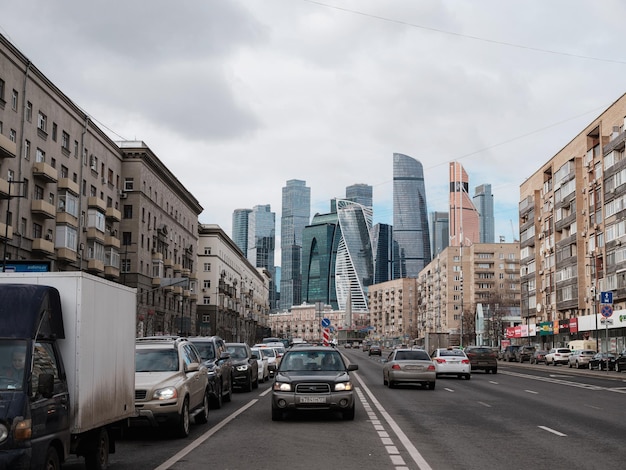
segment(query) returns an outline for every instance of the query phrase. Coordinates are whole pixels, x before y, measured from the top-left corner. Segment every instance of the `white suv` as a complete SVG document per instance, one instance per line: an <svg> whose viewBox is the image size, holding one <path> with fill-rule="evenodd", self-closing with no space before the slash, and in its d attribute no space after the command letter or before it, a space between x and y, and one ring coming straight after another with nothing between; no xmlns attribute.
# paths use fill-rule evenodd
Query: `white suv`
<svg viewBox="0 0 626 470"><path fill-rule="evenodd" d="M135 406L138 416L131 419L131 426L149 425L151 426L172 425L172 431L179 437L188 437L190 430L190 418L193 416L196 423L204 423L208 421L209 401L208 373L195 346L185 338L168 336L143 337L136 340L135 372Z"/></svg>
<svg viewBox="0 0 626 470"><path fill-rule="evenodd" d="M546 354L545 361L546 365L552 365L556 366L558 364L568 365L569 356L571 355L571 350L567 348L553 348Z"/></svg>

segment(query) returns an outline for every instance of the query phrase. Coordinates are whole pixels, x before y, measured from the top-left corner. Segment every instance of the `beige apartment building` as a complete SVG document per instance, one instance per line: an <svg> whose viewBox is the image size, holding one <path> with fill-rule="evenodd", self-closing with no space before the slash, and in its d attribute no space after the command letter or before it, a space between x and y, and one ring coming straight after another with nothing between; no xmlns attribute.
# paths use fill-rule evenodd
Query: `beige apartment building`
<svg viewBox="0 0 626 470"><path fill-rule="evenodd" d="M573 339L594 339L601 350L619 351L626 346L626 317L623 313L626 305L626 160L624 152L626 137L626 95L623 95L543 165L521 185L519 206L522 291L522 315L527 323L536 325L536 341L541 344L563 346ZM610 316L610 324L603 324L603 316Z"/></svg>
<svg viewBox="0 0 626 470"><path fill-rule="evenodd" d="M253 267L234 242L217 224L200 224L199 229L198 254L198 335L219 335L227 341L253 343L268 335L266 329L269 313L269 292L271 275L267 269Z"/></svg>
<svg viewBox="0 0 626 470"><path fill-rule="evenodd" d="M482 338L481 343L497 345L505 335L505 327L520 323L519 307L520 303L520 278L519 243L514 243L492 243L448 247L421 271L418 281L418 306L416 310L415 327L417 343L426 347L433 346L431 338L435 336L448 335L446 341L452 346L476 344L477 338ZM482 317L484 321L476 321Z"/></svg>
<svg viewBox="0 0 626 470"><path fill-rule="evenodd" d="M417 321L417 314L419 305L418 290L418 278L403 278L373 285L368 287L368 303L370 311L370 324L371 328L370 337L377 340L401 342L416 338L418 334Z"/></svg>
<svg viewBox="0 0 626 470"><path fill-rule="evenodd" d="M137 335L191 333L196 329L196 303L194 295L195 266L197 246L197 219L203 208L143 142L114 142L73 102L4 37L0 35L0 221L0 235L3 271L33 270L70 271L80 270L138 288Z"/></svg>

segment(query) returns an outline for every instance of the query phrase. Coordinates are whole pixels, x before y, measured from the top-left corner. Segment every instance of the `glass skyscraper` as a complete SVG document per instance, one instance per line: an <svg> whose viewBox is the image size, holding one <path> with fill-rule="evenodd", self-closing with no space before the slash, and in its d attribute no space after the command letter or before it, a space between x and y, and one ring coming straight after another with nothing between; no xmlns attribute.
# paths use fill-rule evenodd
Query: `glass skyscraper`
<svg viewBox="0 0 626 470"><path fill-rule="evenodd" d="M368 311L367 296L367 287L373 283L373 258L371 238L372 218L372 208L348 200L336 200L337 212L341 234L338 248L335 274L336 280L337 299L340 310L345 310L347 305L351 305L352 311Z"/></svg>
<svg viewBox="0 0 626 470"><path fill-rule="evenodd" d="M268 269L272 277L270 284L270 309L276 309L275 266L275 213L271 212L270 204L254 206L248 216L248 245L247 258L250 263L256 267Z"/></svg>
<svg viewBox="0 0 626 470"><path fill-rule="evenodd" d="M284 310L289 309L294 305L299 305L302 301L302 281L301 270L302 248L302 234L305 227L310 223L310 190L305 181L293 179L287 181L286 186L282 188L281 244L281 277L280 290L281 296L280 307Z"/></svg>
<svg viewBox="0 0 626 470"><path fill-rule="evenodd" d="M473 199L474 204L479 214L480 238L480 243L495 243L494 202L490 184L484 184L476 187Z"/></svg>
<svg viewBox="0 0 626 470"><path fill-rule="evenodd" d="M355 184L350 186L346 187L346 200L352 201L362 205L366 207L373 207L373 190L372 186L365 184Z"/></svg>
<svg viewBox="0 0 626 470"><path fill-rule="evenodd" d="M233 212L232 219L232 240L247 258L248 244L248 219L251 209L237 209Z"/></svg>
<svg viewBox="0 0 626 470"><path fill-rule="evenodd" d="M449 216L448 212L432 212L430 215L430 220L431 240L432 244L431 251L433 257L440 253L449 246Z"/></svg>
<svg viewBox="0 0 626 470"><path fill-rule="evenodd" d="M428 225L428 216L423 168L421 163L415 159L399 153L393 153L393 236L395 244L394 251L394 278L418 277L419 273L431 260L431 249Z"/></svg>
<svg viewBox="0 0 626 470"><path fill-rule="evenodd" d="M378 223L372 229L372 247L374 259L374 277L373 284L377 284L389 281L393 279L392 261L393 259L393 229L391 225Z"/></svg>

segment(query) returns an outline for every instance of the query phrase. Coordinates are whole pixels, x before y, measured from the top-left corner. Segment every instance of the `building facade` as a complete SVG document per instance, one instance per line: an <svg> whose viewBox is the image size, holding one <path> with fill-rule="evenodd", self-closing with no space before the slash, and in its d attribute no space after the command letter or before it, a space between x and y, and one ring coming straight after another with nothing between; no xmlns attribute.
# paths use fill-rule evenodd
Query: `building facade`
<svg viewBox="0 0 626 470"><path fill-rule="evenodd" d="M479 214L479 243L495 243L494 201L490 183L476 186L473 198L473 202Z"/></svg>
<svg viewBox="0 0 626 470"><path fill-rule="evenodd" d="M393 279L393 228L391 225L378 223L373 226L371 231L372 247L374 261L374 273L373 284L378 284Z"/></svg>
<svg viewBox="0 0 626 470"><path fill-rule="evenodd" d="M247 256L248 248L248 220L251 209L243 208L233 210L232 221L232 239L239 248L243 254Z"/></svg>
<svg viewBox="0 0 626 470"><path fill-rule="evenodd" d="M369 287L370 324L372 328L370 336L385 343L394 342L404 342L408 343L409 339L416 338L418 334L417 323L418 301L418 278L402 278L373 285Z"/></svg>
<svg viewBox="0 0 626 470"><path fill-rule="evenodd" d="M440 254L443 250L449 246L450 235L449 228L449 214L446 212L432 212L430 215L430 224L432 248L432 252L433 258Z"/></svg>
<svg viewBox="0 0 626 470"><path fill-rule="evenodd" d="M393 234L396 252L394 254L394 278L417 277L419 273L431 259L430 242L430 236L428 228L428 215L423 167L419 161L403 154L393 153Z"/></svg>
<svg viewBox="0 0 626 470"><path fill-rule="evenodd" d="M449 242L449 246L466 246L475 243L480 243L480 227L479 214L469 194L469 178L462 165L457 162L451 162L449 167L450 189L450 199L449 222L450 231Z"/></svg>
<svg viewBox="0 0 626 470"><path fill-rule="evenodd" d="M346 195L345 199L362 205L366 207L373 208L373 190L372 186L365 184L356 184L346 187Z"/></svg>

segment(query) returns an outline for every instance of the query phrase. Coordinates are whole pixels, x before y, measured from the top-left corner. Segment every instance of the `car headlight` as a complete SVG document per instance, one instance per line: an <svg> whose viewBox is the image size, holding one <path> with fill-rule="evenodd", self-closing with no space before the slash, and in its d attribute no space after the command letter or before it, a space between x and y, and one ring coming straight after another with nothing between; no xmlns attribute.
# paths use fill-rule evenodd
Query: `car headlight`
<svg viewBox="0 0 626 470"><path fill-rule="evenodd" d="M273 390L285 392L289 392L293 390L292 389L291 384L282 382L275 382L273 386Z"/></svg>
<svg viewBox="0 0 626 470"><path fill-rule="evenodd" d="M247 370L249 366L248 364L243 364L245 365L240 365L236 366L236 370L239 371L245 371Z"/></svg>
<svg viewBox="0 0 626 470"><path fill-rule="evenodd" d="M8 428L2 423L0 423L0 443L5 441L7 439L8 435Z"/></svg>
<svg viewBox="0 0 626 470"><path fill-rule="evenodd" d="M335 391L351 391L353 388L351 382L341 382L343 383L339 383L335 384Z"/></svg>
<svg viewBox="0 0 626 470"><path fill-rule="evenodd" d="M168 387L154 391L153 398L159 400L168 400L172 399L177 398L178 394L177 389L174 387Z"/></svg>

